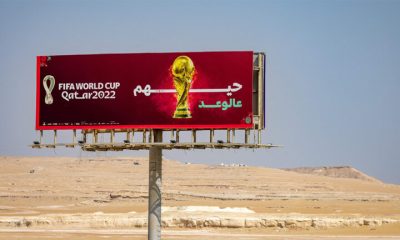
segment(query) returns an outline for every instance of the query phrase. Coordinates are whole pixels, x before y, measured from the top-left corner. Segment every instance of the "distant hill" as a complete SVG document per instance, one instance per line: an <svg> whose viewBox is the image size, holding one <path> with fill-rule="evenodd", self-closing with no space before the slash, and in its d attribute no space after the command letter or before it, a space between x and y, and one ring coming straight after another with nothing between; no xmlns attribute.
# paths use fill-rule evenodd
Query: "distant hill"
<svg viewBox="0 0 400 240"><path fill-rule="evenodd" d="M366 174L350 166L335 166L333 167L310 167L288 168L282 170L300 173L316 175L321 176L325 176L337 178L346 178L355 179L372 182L381 183L381 181Z"/></svg>

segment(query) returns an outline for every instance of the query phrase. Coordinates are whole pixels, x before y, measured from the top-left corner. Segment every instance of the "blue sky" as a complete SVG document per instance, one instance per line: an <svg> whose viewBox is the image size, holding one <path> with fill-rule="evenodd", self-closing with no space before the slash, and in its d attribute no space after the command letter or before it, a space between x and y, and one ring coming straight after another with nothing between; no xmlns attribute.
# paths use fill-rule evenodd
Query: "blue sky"
<svg viewBox="0 0 400 240"><path fill-rule="evenodd" d="M167 158L200 163L242 163L259 166L280 167L351 165L371 175L392 183L400 183L400 150L398 146L400 133L400 63L400 1L343 1L233 1L47 1L10 1L0 0L0 107L1 111L0 138L0 155L11 155L89 156L105 154L83 153L79 150L33 150L27 146L38 137L34 130L35 108L35 55L138 52L209 51L244 50L264 51L267 55L267 129L263 134L263 142L280 144L286 147L270 150L227 150L163 151ZM126 155L147 156L146 151L122 153Z"/></svg>

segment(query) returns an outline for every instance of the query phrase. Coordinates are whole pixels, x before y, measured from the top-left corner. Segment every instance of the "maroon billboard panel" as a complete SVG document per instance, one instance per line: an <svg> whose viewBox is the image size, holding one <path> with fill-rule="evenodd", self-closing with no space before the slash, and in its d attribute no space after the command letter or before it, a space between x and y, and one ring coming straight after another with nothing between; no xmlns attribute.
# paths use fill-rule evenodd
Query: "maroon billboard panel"
<svg viewBox="0 0 400 240"><path fill-rule="evenodd" d="M253 128L252 95L253 51L239 51L237 52L200 52L107 54L78 55L37 56L37 107L36 130L57 129L97 129L130 128L179 129L242 128Z"/></svg>

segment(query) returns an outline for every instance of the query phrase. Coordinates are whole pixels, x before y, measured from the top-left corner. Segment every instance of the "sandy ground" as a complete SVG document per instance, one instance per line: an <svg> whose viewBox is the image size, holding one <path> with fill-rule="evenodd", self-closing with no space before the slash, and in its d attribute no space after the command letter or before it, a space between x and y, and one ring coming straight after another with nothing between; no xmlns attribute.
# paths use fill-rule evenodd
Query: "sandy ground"
<svg viewBox="0 0 400 240"><path fill-rule="evenodd" d="M169 160L163 160L163 206L198 206L241 207L254 211L250 218L274 216L278 218L292 217L325 218L337 219L346 218L375 219L383 221L390 220L387 224L329 227L266 227L234 228L170 227L163 230L163 239L209 239L210 235L214 239L286 239L324 239L400 239L400 186L371 181L326 177L267 168L216 166L193 164L185 164ZM90 215L95 213L121 215L130 213L146 217L147 204L148 162L146 158L95 158L91 159L31 157L0 157L0 219L3 223L12 218L25 218L50 215L57 216L86 214ZM134 229L95 226L80 229L75 226L15 226L0 224L0 239L146 239L146 228L142 226ZM163 213L163 217L184 215L187 217L194 213ZM216 213L212 216L220 216Z"/></svg>

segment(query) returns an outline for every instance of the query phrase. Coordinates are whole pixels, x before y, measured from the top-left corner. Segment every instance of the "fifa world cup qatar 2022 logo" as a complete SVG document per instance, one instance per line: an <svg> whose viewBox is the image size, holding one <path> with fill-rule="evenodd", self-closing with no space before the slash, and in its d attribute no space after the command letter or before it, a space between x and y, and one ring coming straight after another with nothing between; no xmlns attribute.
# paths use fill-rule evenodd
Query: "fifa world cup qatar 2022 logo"
<svg viewBox="0 0 400 240"><path fill-rule="evenodd" d="M51 94L52 90L53 91L55 84L55 78L51 75L46 75L43 79L43 86L45 90L46 94L45 97L45 104L50 105L53 103L53 98Z"/></svg>
<svg viewBox="0 0 400 240"><path fill-rule="evenodd" d="M176 109L173 115L173 118L192 118L188 103L189 99L189 92L191 85L194 73L195 73L195 68L192 60L187 56L178 56L174 61L171 68L173 79L174 86L176 90L176 96L177 102Z"/></svg>

